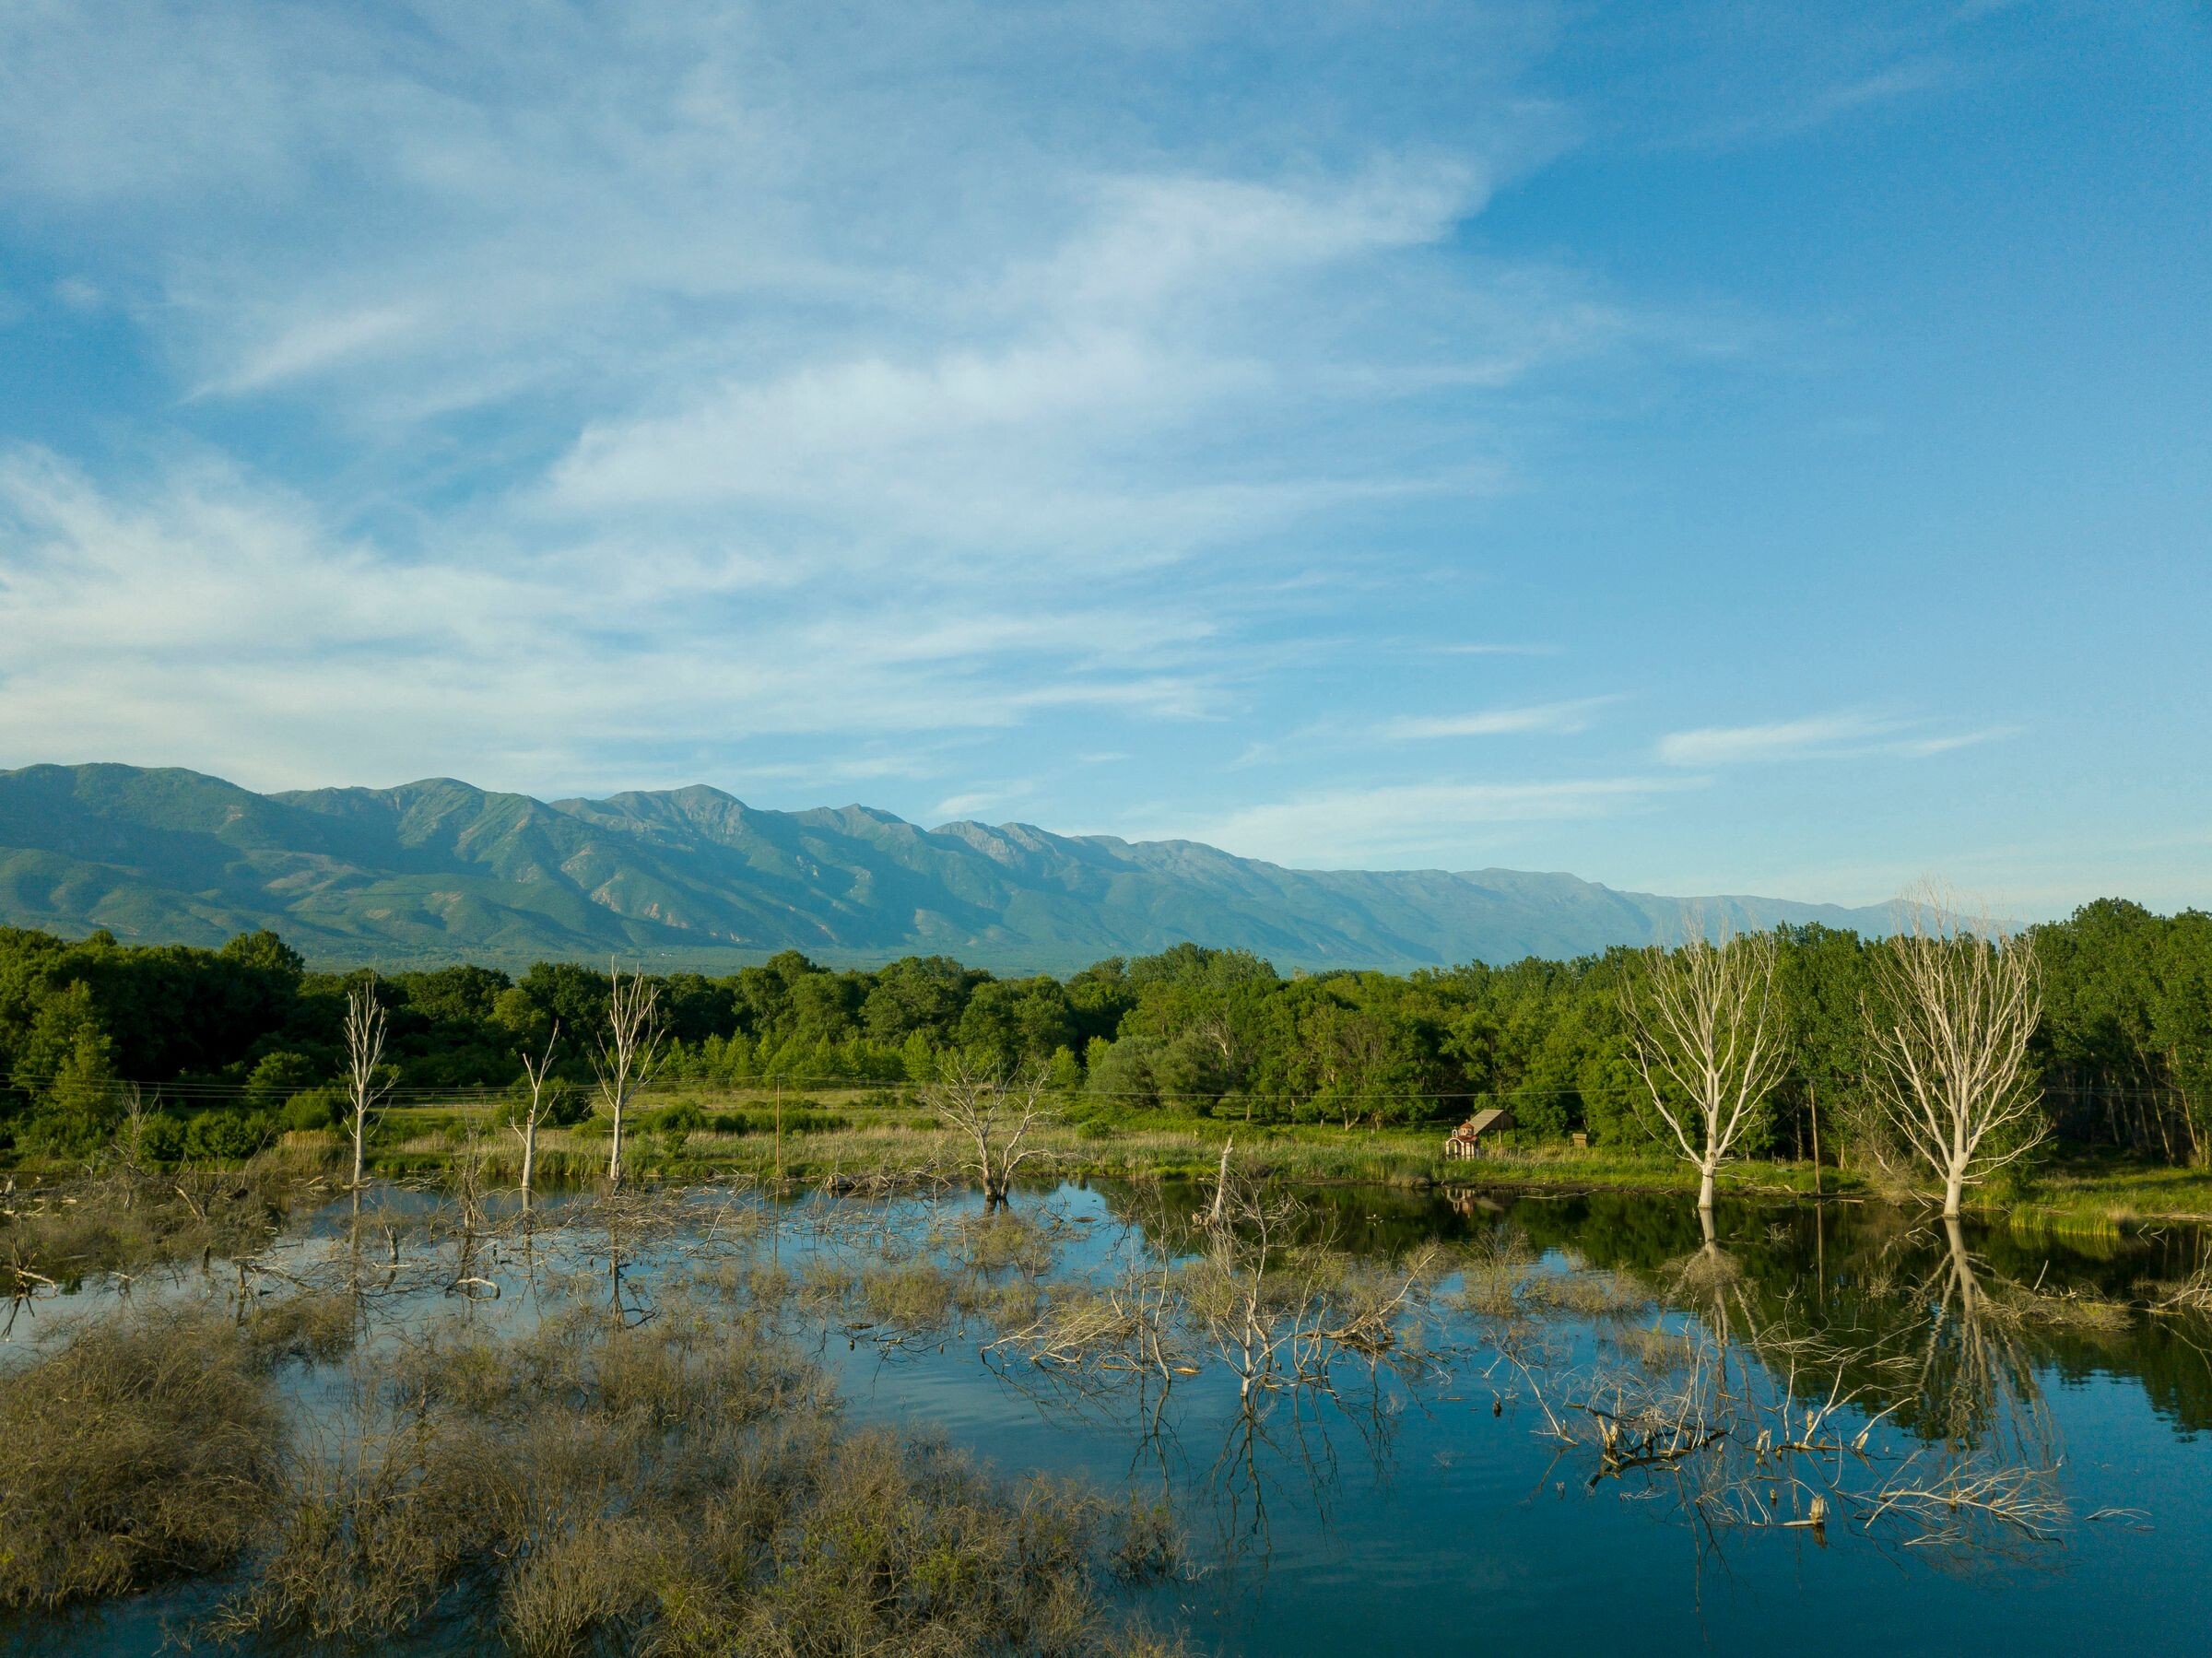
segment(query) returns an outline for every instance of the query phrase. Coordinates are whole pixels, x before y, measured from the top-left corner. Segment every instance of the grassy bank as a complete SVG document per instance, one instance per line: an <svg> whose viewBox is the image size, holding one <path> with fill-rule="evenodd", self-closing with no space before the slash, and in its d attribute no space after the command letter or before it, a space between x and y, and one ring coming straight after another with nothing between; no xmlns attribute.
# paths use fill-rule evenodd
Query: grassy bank
<svg viewBox="0 0 2212 1658"><path fill-rule="evenodd" d="M1336 1124L1272 1124L1076 1103L1031 1138L1061 1175L1159 1181L1212 1178L1226 1141L1233 1140L1239 1163L1257 1174L1295 1184L1375 1184L1418 1189L1460 1184L1642 1191L1695 1190L1694 1171L1653 1151L1509 1138L1477 1159L1450 1160L1443 1156L1443 1131L1434 1126L1346 1129ZM777 1111L771 1098L736 1094L639 1110L625 1135L624 1167L637 1175L677 1181L732 1176L813 1182L935 1171L954 1175L972 1147L921 1107L877 1092L815 1093ZM482 1156L492 1174L512 1177L520 1161L519 1143L483 1106L409 1107L389 1111L379 1127L374 1161L388 1172L431 1171L464 1155ZM1735 1166L1725 1179L1735 1192L1790 1195L1863 1191L1863 1184L1835 1170L1760 1160ZM558 1178L586 1178L606 1163L609 1134L602 1118L540 1133L539 1167ZM335 1135L287 1135L280 1155L316 1158L336 1147Z"/></svg>
<svg viewBox="0 0 2212 1658"><path fill-rule="evenodd" d="M1695 1171L1651 1148L1586 1147L1511 1135L1477 1159L1446 1160L1441 1129L1250 1123L1225 1118L1139 1111L1077 1100L1035 1139L1059 1174L1149 1182L1211 1177L1225 1140L1233 1137L1241 1166L1294 1184L1379 1184L1415 1190L1456 1185L1551 1191L1690 1192ZM956 1178L970 1147L913 1100L875 1089L776 1099L768 1093L689 1094L633 1111L624 1158L633 1178L681 1182L732 1177L815 1183L900 1178L928 1170ZM2212 1170L2157 1167L2114 1155L2071 1155L2048 1159L1973 1194L1976 1208L2020 1226L2055 1230L2095 1230L2165 1219L2212 1220ZM464 1157L479 1160L488 1183L512 1183L520 1166L520 1145L489 1103L460 1102L393 1108L375 1125L371 1163L385 1175L440 1174ZM1722 1190L1740 1195L1912 1198L1912 1193L1871 1174L1796 1161L1751 1160L1724 1170ZM537 1167L547 1182L588 1180L605 1168L609 1143L605 1120L593 1118L574 1126L541 1131ZM330 1131L294 1131L260 1154L260 1160L307 1170L336 1161L340 1137Z"/></svg>

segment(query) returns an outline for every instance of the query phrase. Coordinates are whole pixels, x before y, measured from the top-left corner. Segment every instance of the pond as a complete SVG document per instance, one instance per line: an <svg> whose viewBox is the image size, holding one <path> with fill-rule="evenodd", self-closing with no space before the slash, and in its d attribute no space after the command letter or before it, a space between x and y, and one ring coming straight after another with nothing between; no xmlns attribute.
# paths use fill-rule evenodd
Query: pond
<svg viewBox="0 0 2212 1658"><path fill-rule="evenodd" d="M524 1217L510 1200L402 1191L275 1204L259 1231L158 1270L61 1272L17 1310L0 1374L51 1354L75 1320L128 1317L168 1300L215 1299L233 1315L343 1290L354 1335L325 1348L310 1340L278 1371L287 1409L303 1423L347 1409L365 1363L448 1329L511 1342L578 1305L619 1329L647 1333L695 1313L760 1321L829 1375L849 1424L942 1436L1006 1476L1063 1476L1173 1524L1159 1569L1112 1581L1111 1603L1200 1652L1282 1654L1381 1651L2067 1652L2206 1652L2212 1642L2212 1336L2206 1237L2187 1228L2071 1242L1968 1227L1866 1204L1724 1205L1709 1229L1680 1198L1243 1189L1218 1214L1213 1189L1069 1184L1021 1191L1003 1216L963 1190L840 1196L710 1189L623 1199L553 1195ZM188 1629L241 1580L237 1567L100 1605L0 1622L10 1651L143 1652ZM468 1586L378 1650L475 1650L501 1626L468 1616ZM265 1625L254 1650L299 1650Z"/></svg>

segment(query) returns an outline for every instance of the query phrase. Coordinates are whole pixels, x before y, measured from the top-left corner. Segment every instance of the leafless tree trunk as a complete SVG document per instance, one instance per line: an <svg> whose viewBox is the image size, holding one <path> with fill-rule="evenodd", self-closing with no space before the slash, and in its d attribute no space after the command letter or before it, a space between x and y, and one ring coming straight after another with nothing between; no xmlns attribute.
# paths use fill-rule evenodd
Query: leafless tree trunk
<svg viewBox="0 0 2212 1658"><path fill-rule="evenodd" d="M350 1107L353 1156L351 1185L358 1191L364 1180L366 1136L371 1111L389 1090L392 1084L377 1082L387 1034L387 1015L377 996L373 977L348 993L344 1031L347 1061L347 1085Z"/></svg>
<svg viewBox="0 0 2212 1658"><path fill-rule="evenodd" d="M617 965L611 969L612 984L607 1030L598 1038L594 1064L601 1093L612 1117L612 1135L607 1175L610 1183L618 1186L620 1180L624 1111L631 1099L649 1081L662 1056L663 1031L657 1013L658 985L649 984L641 972L633 972L626 982Z"/></svg>
<svg viewBox="0 0 2212 1658"><path fill-rule="evenodd" d="M1717 1169L1727 1160L1788 1065L1784 1022L1775 999L1776 943L1771 934L1712 941L1700 936L1672 952L1655 945L1647 951L1647 972L1622 986L1622 1002L1635 1063L1655 1111L1686 1159L1700 1170L1700 1209L1712 1209Z"/></svg>
<svg viewBox="0 0 2212 1658"><path fill-rule="evenodd" d="M141 1087L134 1082L123 1091L124 1114L115 1135L115 1142L125 1173L135 1181L144 1177L147 1171L143 1144L149 1109ZM124 1199L125 1209L135 1206L135 1191L126 1186Z"/></svg>
<svg viewBox="0 0 2212 1658"><path fill-rule="evenodd" d="M2027 1049L2041 1014L2040 974L2030 945L1984 916L1966 917L1949 896L1932 887L1901 903L1898 927L1873 952L1874 989L1863 1006L1872 1056L1869 1079L1883 1113L1913 1155L1943 1183L1945 1217L1959 1216L1965 1188L2031 1149L2049 1129L2027 1060Z"/></svg>
<svg viewBox="0 0 2212 1658"><path fill-rule="evenodd" d="M551 1062L559 1037L559 1020L554 1022L543 1055L535 1061L527 1052L520 1055L531 1089L529 1105L521 1122L512 1125L522 1143L523 1155L520 1189L526 1207L533 1185L535 1145L538 1129L547 1119L553 1103L547 1093Z"/></svg>
<svg viewBox="0 0 2212 1658"><path fill-rule="evenodd" d="M1230 1162L1233 1146L1233 1136L1225 1140L1219 1161L1215 1195L1206 1217L1206 1226L1218 1229L1227 1221Z"/></svg>
<svg viewBox="0 0 2212 1658"><path fill-rule="evenodd" d="M988 1205L1006 1203L1014 1174L1023 1163L1042 1154L1040 1148L1024 1145L1032 1131L1052 1120L1054 1113L1043 1104L1049 1075L1041 1065L1015 1076L976 1066L964 1059L954 1062L939 1080L924 1090L924 1099L939 1119L972 1143L973 1157L960 1166L978 1174Z"/></svg>

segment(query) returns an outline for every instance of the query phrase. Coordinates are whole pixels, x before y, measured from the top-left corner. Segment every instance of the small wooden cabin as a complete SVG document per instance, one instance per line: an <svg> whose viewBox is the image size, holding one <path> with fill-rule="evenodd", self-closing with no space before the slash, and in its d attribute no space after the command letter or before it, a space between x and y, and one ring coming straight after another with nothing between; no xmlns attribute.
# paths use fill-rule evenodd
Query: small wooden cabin
<svg viewBox="0 0 2212 1658"><path fill-rule="evenodd" d="M1511 1111L1503 1108L1494 1108L1477 1112L1454 1130L1445 1142L1445 1156L1449 1158L1468 1158L1479 1155L1484 1137L1516 1126Z"/></svg>

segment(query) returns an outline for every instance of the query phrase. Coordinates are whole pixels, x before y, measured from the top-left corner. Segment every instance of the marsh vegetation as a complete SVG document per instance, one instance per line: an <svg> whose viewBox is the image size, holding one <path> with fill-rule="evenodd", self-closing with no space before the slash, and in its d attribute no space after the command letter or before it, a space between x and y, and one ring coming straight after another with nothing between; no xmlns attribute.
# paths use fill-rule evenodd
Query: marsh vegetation
<svg viewBox="0 0 2212 1658"><path fill-rule="evenodd" d="M721 1652L1303 1650L1347 1617L1391 1628L1406 1610L1340 1561L1443 1590L1475 1560L1517 1562L1492 1625L1559 1616L1560 1548L1641 1583L1657 1617L1754 1624L1814 1558L1846 1585L1880 1570L1887 1600L1941 1628L1989 1615L1988 1583L2064 1572L2092 1618L2100 1596L2212 1561L2212 1533L2170 1494L2206 1474L2200 1431L2212 1425L2212 1262L2196 1234L2104 1242L2105 1260L2038 1239L1853 1204L1698 1211L1685 1201L1291 1192L1228 1155L1190 1183L1088 1189L1016 1182L1003 1202L948 1179L847 1194L739 1183L542 1190L528 1206L464 1157L436 1181L367 1185L117 1176L12 1193L0 1229L14 1318L0 1370L0 1591L19 1639L117 1652L171 1640L213 1648ZM2100 1440L2134 1400L2157 1432L2148 1478ZM1738 1586L1729 1613L1710 1602L1714 1574ZM2094 1377L2088 1429L2073 1398Z"/></svg>

